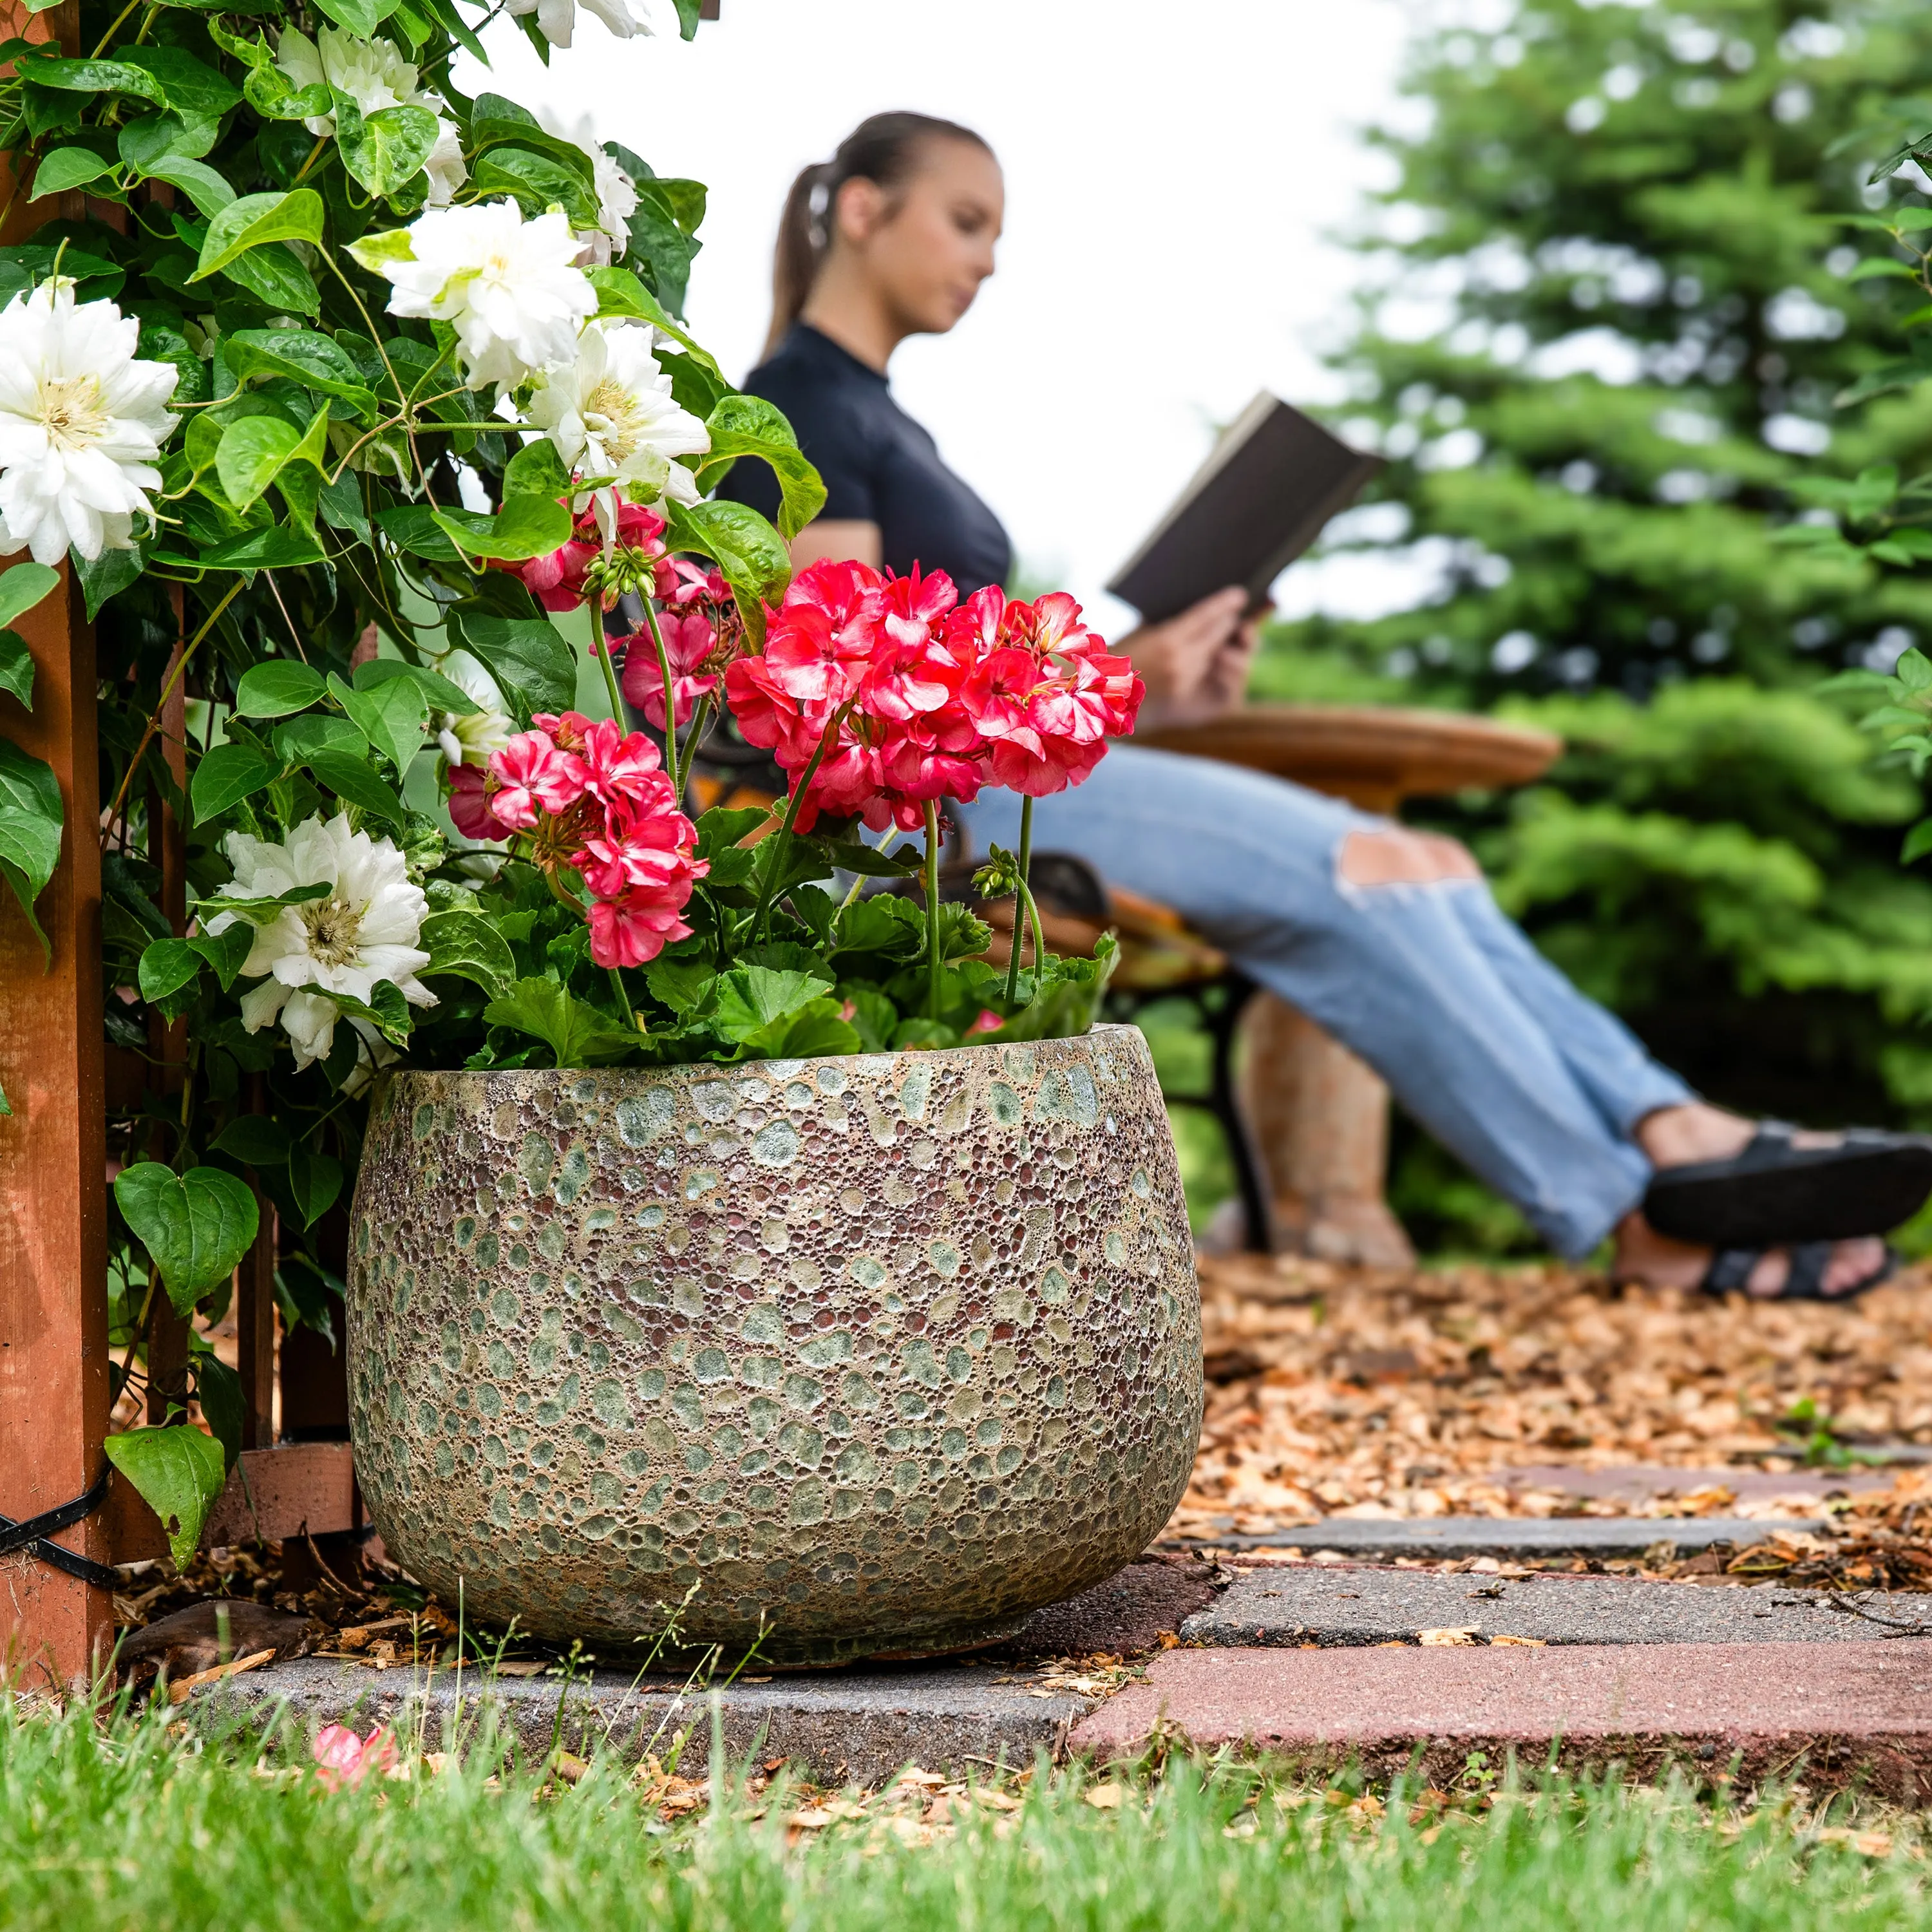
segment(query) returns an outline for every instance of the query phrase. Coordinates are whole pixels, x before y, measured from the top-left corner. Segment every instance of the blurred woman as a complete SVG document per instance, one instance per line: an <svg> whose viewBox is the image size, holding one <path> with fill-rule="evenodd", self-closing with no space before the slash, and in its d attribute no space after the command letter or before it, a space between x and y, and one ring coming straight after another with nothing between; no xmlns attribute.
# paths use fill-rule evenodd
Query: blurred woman
<svg viewBox="0 0 1932 1932"><path fill-rule="evenodd" d="M1742 1119L1702 1103L1611 1016L1576 992L1498 910L1467 850L1287 782L1233 766L1129 745L1117 746L1082 787L1038 802L1034 847L1078 854L1106 880L1172 907L1262 985L1306 1014L1377 1070L1406 1108L1568 1256L1582 1256L1613 1234L1618 1278L1772 1297L1843 1298L1876 1285L1891 1264L1880 1234L1913 1213L1932 1186L1932 1146L1897 1136L1809 1134ZM903 112L872 116L792 186L782 218L766 354L745 386L783 410L827 488L823 512L792 544L796 566L827 558L947 573L962 596L1010 573L1012 547L998 520L892 396L886 369L908 336L950 332L992 274L1005 208L1002 171L985 141L958 124ZM1258 639L1239 587L1118 640L1147 684L1142 721L1167 723L1213 715L1241 702ZM958 814L979 844L1017 844L1018 799L991 790ZM724 492L774 514L777 488L764 466L739 465Z"/></svg>

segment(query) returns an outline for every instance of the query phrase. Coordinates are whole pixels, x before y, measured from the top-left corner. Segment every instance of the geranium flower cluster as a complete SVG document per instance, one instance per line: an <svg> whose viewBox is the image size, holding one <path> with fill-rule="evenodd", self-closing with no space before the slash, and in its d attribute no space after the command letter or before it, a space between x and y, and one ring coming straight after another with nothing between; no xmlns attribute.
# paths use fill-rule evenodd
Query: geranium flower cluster
<svg viewBox="0 0 1932 1932"><path fill-rule="evenodd" d="M826 561L801 572L769 623L764 655L734 662L724 674L728 700L744 735L795 776L813 769L798 812L796 829L808 832L820 814L858 817L874 830L920 826L928 804L946 797L968 803L989 782L1039 797L1082 782L1104 754L1107 739L1132 732L1144 687L1130 663L1082 623L1079 605L1063 592L1024 603L990 586L961 603L944 573L901 577L858 563Z"/></svg>
<svg viewBox="0 0 1932 1932"><path fill-rule="evenodd" d="M459 831L469 838L518 842L523 856L554 876L560 866L574 868L591 896L587 913L592 959L604 968L641 966L692 930L680 916L709 863L695 856L696 828L683 813L656 748L643 733L624 734L616 723L570 712L537 715L532 730L514 735L482 766L466 764L449 770L451 814Z"/></svg>

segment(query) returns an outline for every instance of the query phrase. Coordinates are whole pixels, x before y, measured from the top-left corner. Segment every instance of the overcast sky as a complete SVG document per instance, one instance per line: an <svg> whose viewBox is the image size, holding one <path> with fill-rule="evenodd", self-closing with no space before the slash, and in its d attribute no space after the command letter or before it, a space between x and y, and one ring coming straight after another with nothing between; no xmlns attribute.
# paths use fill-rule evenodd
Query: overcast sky
<svg viewBox="0 0 1932 1932"><path fill-rule="evenodd" d="M496 86L529 104L590 119L598 140L618 139L664 174L695 177L712 190L688 308L694 332L736 379L754 362L768 325L770 250L780 204L791 178L870 112L910 107L960 121L982 131L1000 156L1008 183L1008 222L996 275L952 335L907 343L890 370L896 394L1006 521L1028 574L1064 583L1112 627L1126 614L1100 590L1206 452L1214 430L1263 387L1298 401L1331 394L1316 356L1322 338L1341 323L1355 264L1326 237L1350 221L1384 165L1359 146L1358 128L1390 112L1407 10L1401 0L1218 0L1192 6L1143 0L722 0L723 17L686 45L665 38L619 42L580 11L575 46L543 69L520 36L493 32Z"/></svg>

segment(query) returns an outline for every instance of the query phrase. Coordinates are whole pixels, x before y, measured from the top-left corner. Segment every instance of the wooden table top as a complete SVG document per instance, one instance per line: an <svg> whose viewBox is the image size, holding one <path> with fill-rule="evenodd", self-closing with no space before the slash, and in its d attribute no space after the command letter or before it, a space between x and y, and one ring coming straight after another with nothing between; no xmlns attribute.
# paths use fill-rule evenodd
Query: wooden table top
<svg viewBox="0 0 1932 1932"><path fill-rule="evenodd" d="M1285 704L1248 705L1196 723L1136 733L1133 742L1152 748L1217 759L1280 776L1378 811L1391 811L1404 797L1523 784L1543 775L1564 748L1558 736L1480 716L1427 710Z"/></svg>

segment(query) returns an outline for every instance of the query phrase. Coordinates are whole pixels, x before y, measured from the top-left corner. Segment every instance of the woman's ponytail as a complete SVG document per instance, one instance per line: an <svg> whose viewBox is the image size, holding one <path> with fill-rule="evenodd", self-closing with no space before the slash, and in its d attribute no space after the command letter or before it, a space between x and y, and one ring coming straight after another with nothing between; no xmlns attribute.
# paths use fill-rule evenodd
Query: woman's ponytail
<svg viewBox="0 0 1932 1932"><path fill-rule="evenodd" d="M974 131L950 121L910 112L891 112L868 117L840 144L831 160L806 167L794 180L783 207L774 258L772 318L764 352L768 358L800 316L830 247L835 199L847 181L868 178L888 190L902 184L916 171L925 143L939 139L965 141L991 153L988 143Z"/></svg>

